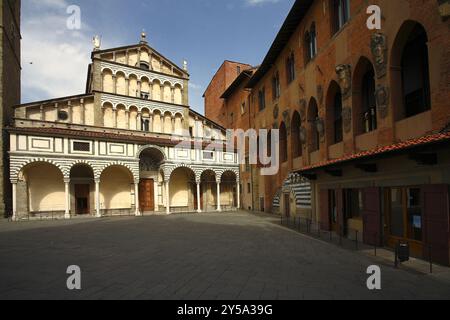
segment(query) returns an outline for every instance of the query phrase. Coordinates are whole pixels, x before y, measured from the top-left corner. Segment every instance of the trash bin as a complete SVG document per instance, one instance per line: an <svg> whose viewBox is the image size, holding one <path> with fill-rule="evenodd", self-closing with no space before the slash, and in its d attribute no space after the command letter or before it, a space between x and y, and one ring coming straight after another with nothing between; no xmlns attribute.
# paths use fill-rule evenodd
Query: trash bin
<svg viewBox="0 0 450 320"><path fill-rule="evenodd" d="M398 246L397 251L398 255L398 259L401 263L406 262L410 260L410 248L409 243L399 243Z"/></svg>

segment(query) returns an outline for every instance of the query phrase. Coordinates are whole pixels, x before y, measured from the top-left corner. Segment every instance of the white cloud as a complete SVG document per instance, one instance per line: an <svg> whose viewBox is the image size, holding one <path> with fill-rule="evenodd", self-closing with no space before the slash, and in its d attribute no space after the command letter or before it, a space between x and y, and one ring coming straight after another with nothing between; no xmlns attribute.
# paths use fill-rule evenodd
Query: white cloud
<svg viewBox="0 0 450 320"><path fill-rule="evenodd" d="M69 15L65 12L68 5L65 0L28 0L24 3L25 11L22 28L22 64L23 68L22 77L22 83L23 99L28 100L39 100L83 93L85 89L88 63L90 63L90 53L92 48L90 28L82 21L82 30L70 30L65 26Z"/></svg>
<svg viewBox="0 0 450 320"><path fill-rule="evenodd" d="M190 88L194 90L202 90L203 88L203 86L193 83L190 82L189 84L189 88Z"/></svg>
<svg viewBox="0 0 450 320"><path fill-rule="evenodd" d="M250 6L254 6L261 5L269 3L276 3L280 1L281 0L245 0L246 4Z"/></svg>

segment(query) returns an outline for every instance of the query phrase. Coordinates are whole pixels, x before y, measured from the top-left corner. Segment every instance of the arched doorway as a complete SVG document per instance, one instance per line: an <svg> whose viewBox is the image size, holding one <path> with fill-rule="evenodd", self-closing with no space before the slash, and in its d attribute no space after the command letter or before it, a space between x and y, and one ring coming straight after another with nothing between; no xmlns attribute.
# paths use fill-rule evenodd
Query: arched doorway
<svg viewBox="0 0 450 320"><path fill-rule="evenodd" d="M71 203L72 213L79 215L86 215L90 214L94 212L95 204L95 198L94 194L95 192L94 173L92 169L89 165L83 164L78 164L73 166L70 173L70 182Z"/></svg>
<svg viewBox="0 0 450 320"><path fill-rule="evenodd" d="M169 188L170 200L170 212L194 212L195 208L196 181L194 172L190 169L185 167L181 167L174 170L171 175L170 180Z"/></svg>
<svg viewBox="0 0 450 320"><path fill-rule="evenodd" d="M150 147L144 150L140 155L140 172L139 195L139 209L142 214L159 211L159 207L163 205L162 198L162 193L164 178L161 173L160 167L165 159L164 154L159 149Z"/></svg>
<svg viewBox="0 0 450 320"><path fill-rule="evenodd" d="M221 176L220 195L220 204L222 211L230 211L235 210L238 206L238 202L237 177L236 173L231 171L227 171Z"/></svg>
<svg viewBox="0 0 450 320"><path fill-rule="evenodd" d="M211 170L207 170L202 173L201 178L200 192L201 196L200 203L201 201L201 210L209 212L217 210L217 190L216 192L217 181L215 172Z"/></svg>

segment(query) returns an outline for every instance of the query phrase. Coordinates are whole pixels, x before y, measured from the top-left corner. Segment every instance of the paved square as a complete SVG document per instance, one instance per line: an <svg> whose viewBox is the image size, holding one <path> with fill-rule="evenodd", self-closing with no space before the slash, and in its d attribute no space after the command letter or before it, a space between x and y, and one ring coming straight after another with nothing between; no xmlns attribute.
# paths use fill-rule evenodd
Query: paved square
<svg viewBox="0 0 450 320"><path fill-rule="evenodd" d="M12 223L0 222L0 299L421 299L450 299L450 284L431 277L393 269L389 266L382 266L382 291L370 292L366 287L366 268L376 263L366 256L306 237L278 226L271 218L257 217L243 213L229 214L213 214L118 218L110 219ZM79 265L82 270L82 290L75 292L66 289L66 270L69 265Z"/></svg>

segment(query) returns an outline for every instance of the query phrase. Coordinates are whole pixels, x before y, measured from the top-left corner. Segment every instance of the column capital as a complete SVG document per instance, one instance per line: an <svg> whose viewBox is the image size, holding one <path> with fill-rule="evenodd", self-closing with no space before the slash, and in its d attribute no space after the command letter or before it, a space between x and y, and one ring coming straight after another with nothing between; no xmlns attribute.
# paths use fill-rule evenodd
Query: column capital
<svg viewBox="0 0 450 320"><path fill-rule="evenodd" d="M99 178L95 178L94 181L96 184L99 184L101 179Z"/></svg>
<svg viewBox="0 0 450 320"><path fill-rule="evenodd" d="M69 179L71 178L64 178L64 182L65 184L69 184L71 180Z"/></svg>

